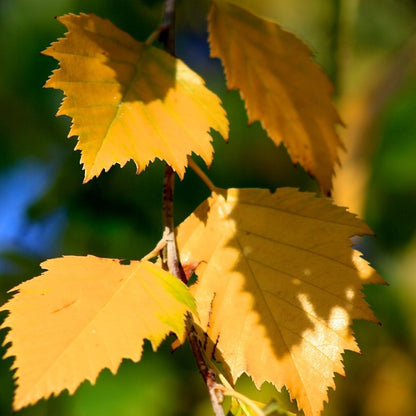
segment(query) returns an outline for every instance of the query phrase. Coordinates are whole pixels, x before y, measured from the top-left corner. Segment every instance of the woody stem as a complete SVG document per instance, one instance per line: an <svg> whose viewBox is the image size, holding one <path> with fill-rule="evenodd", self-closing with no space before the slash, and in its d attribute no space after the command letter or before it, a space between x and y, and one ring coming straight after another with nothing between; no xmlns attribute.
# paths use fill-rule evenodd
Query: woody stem
<svg viewBox="0 0 416 416"><path fill-rule="evenodd" d="M181 264L177 247L173 212L174 210L174 204L173 199L175 174L171 166L166 164L163 187L163 219L164 233L166 244L162 250L162 264L165 269L185 283L187 282L183 268ZM191 313L187 313L186 318L187 339L190 343L199 370L207 387L215 416L224 416L224 412L221 404L222 398L222 394L218 394L217 385L215 378L215 373L209 368L204 357L203 351L198 339L198 334ZM167 52L174 56L175 52L175 0L165 0L165 10L163 22L160 28L159 39L164 45Z"/></svg>

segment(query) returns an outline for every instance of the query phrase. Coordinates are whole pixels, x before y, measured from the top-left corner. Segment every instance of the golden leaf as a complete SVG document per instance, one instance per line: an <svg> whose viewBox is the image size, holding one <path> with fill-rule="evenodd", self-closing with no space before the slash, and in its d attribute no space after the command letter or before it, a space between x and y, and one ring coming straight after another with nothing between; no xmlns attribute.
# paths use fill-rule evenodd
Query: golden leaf
<svg viewBox="0 0 416 416"><path fill-rule="evenodd" d="M6 356L16 356L13 366L18 384L13 406L16 410L66 389L72 394L83 380L94 383L101 369L108 368L115 374L123 358L140 361L144 339L149 339L154 351L170 331L180 334L184 332L184 313L194 309L194 301L185 285L173 276L152 263L135 261L127 265L120 264L120 260L99 258L92 256L83 257L67 256L46 261L41 265L47 272L14 288L17 293L0 309L10 311L1 328L10 328L4 343L11 343Z"/></svg>
<svg viewBox="0 0 416 416"><path fill-rule="evenodd" d="M246 1L238 0L216 0L212 4L209 20L210 43L212 56L220 58L224 64L228 88L239 90L245 103L250 123L259 120L277 146L283 141L288 150L293 163L300 163L309 173L317 178L323 191L329 194L332 184L334 166L338 161L337 152L342 145L335 129L335 124L340 123L340 119L331 101L332 86L317 64L311 58L311 51L295 36L283 30L275 23L257 16L244 8Z"/></svg>
<svg viewBox="0 0 416 416"><path fill-rule="evenodd" d="M69 15L57 18L70 30L65 37L52 44L43 53L59 60L60 68L53 73L44 86L63 90L66 95L57 115L67 115L74 119L69 136L80 136L76 148L81 151L81 161L85 170L85 182L117 163L122 166L132 158L136 164L138 173L145 169L148 163L158 158L166 161L183 178L187 164L187 156L194 152L210 165L213 152L209 128L217 129L226 139L228 134L228 122L218 97L205 87L203 80L180 60L157 48L138 42L108 21L93 15Z"/></svg>
<svg viewBox="0 0 416 416"><path fill-rule="evenodd" d="M258 189L231 189L215 193L179 226L178 242L182 262L201 262L196 270L198 281L192 288L200 318L201 336L208 355L221 362L233 384L243 372L251 376L258 388L266 381L273 383L279 390L285 385L306 416L318 415L327 399L327 389L334 386L334 372L344 374L341 355L345 349L359 351L350 327L353 318L376 321L361 292L362 285L369 281L360 275L354 266L350 237L371 232L365 224L344 209L333 205L329 200L316 198L310 193L303 193L291 188L282 188L273 193ZM373 276L371 282L381 281Z"/></svg>

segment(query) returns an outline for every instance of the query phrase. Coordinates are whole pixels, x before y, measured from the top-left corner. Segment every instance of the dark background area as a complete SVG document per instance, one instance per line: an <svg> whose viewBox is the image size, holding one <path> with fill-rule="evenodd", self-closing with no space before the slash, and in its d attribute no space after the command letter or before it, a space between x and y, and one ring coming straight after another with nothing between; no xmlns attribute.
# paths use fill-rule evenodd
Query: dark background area
<svg viewBox="0 0 416 416"><path fill-rule="evenodd" d="M323 414L330 416L416 415L416 121L416 3L409 0L318 0L314 2L277 0L269 2L273 17L285 28L295 33L311 46L317 59L336 85L336 102L347 127L340 131L349 153L343 156L343 167L337 174L334 192L335 201L363 217L377 235L359 242L366 257L391 286L366 287L365 292L382 326L357 321L353 326L363 354L345 353L347 378L336 376L337 391L330 393L330 403ZM17 284L40 273L39 263L47 258L68 254L130 259L140 259L161 237L161 199L163 164L157 161L138 177L131 161L122 170L117 166L84 185L78 152L74 152L75 138L67 139L70 122L66 117L54 117L62 97L60 91L41 88L58 62L39 53L66 30L54 17L67 13L91 12L107 18L139 40L144 40L160 24L163 14L163 1L140 0L55 0L0 0L0 300L3 304L8 296L6 292ZM94 387L85 382L71 398L66 393L18 412L23 416L189 415L202 416L211 414L208 398L189 349L185 347L172 354L166 341L156 354L147 346L141 363L124 361L116 377L104 370ZM276 148L257 122L248 128L243 104L236 92L227 92L220 62L209 58L206 28L207 1L178 0L177 55L203 76L208 86L222 97L232 127L228 145L214 133L215 158L208 176L220 187L267 187L293 186L305 190L318 191L318 187L299 166L293 166L284 148ZM189 170L183 182L177 182L175 201L176 221L181 222L209 193L197 176ZM0 416L10 416L13 393L12 359L0 360Z"/></svg>

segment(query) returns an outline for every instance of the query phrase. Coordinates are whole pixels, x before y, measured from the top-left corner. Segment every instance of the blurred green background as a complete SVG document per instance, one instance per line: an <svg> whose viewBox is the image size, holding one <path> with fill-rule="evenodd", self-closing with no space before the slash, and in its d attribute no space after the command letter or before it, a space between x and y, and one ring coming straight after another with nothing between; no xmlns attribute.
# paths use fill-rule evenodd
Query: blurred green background
<svg viewBox="0 0 416 416"><path fill-rule="evenodd" d="M408 0L317 0L313 2L274 0L270 11L283 27L295 33L310 45L317 59L336 85L335 101L348 128L340 131L349 153L343 156L343 168L338 172L334 192L335 200L364 218L377 235L357 243L390 286L366 287L365 292L382 326L356 321L354 329L363 354L345 353L347 378L336 376L337 390L330 392L330 404L325 407L324 415L375 416L416 415L416 105L416 2ZM74 138L68 139L69 119L55 117L62 95L59 91L41 89L57 62L39 53L66 30L53 17L67 13L92 12L107 18L139 40L144 40L161 23L164 2L148 0L0 0L0 302L5 303L9 288L40 273L39 263L46 258L67 254L138 259L154 246L161 236L161 197L163 166L157 161L138 177L131 162L123 169L117 167L84 185ZM166 341L155 355L146 344L144 358L139 364L124 361L116 377L103 370L94 388L85 382L71 398L66 393L18 412L23 416L75 416L186 415L201 416L211 414L208 398L189 349L185 347L172 354ZM303 190L319 191L316 185L298 166L292 166L284 148L276 148L257 122L248 128L243 104L236 92L227 92L219 60L209 59L205 19L209 6L208 0L178 0L178 56L205 78L209 87L222 96L231 124L230 142L226 145L220 137L214 135L215 159L208 174L217 186L256 187L296 186ZM178 182L175 197L177 222L182 221L209 193L192 172L188 172L183 182ZM0 416L10 416L13 393L12 359L0 360Z"/></svg>

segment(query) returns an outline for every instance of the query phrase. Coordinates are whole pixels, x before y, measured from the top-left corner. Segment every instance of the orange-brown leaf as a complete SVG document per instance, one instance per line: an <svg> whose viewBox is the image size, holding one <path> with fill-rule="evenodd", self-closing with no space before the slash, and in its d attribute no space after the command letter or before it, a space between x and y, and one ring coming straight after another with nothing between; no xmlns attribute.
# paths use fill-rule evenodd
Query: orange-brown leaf
<svg viewBox="0 0 416 416"><path fill-rule="evenodd" d="M279 390L285 385L306 416L315 416L319 414L327 397L327 389L334 386L333 377L335 372L343 374L342 354L345 349L359 351L350 327L353 318L376 321L361 292L363 283L378 281L374 276L368 281L358 273L353 263L350 237L371 232L365 224L344 209L333 205L329 200L315 198L311 193L302 193L290 188L282 188L271 194L268 190L250 189L217 191L179 226L178 242L183 263L201 261L196 271L198 279L192 290L196 300L202 330L209 337L204 343L209 357L212 353L220 362L233 383L244 372L251 376L258 387L270 380Z"/></svg>
<svg viewBox="0 0 416 416"><path fill-rule="evenodd" d="M294 163L300 163L309 173L317 178L323 191L327 193L331 190L334 165L339 162L337 154L341 144L334 127L341 121L331 101L332 86L320 68L311 58L311 51L295 36L283 30L275 23L257 16L244 8L246 1L238 0L215 0L212 4L209 20L210 43L212 56L220 58L223 63L229 89L239 89L246 106L249 122L259 121L277 146L283 141Z"/></svg>
<svg viewBox="0 0 416 416"><path fill-rule="evenodd" d="M65 37L52 44L44 53L59 60L60 68L52 73L45 86L63 90L66 96L57 115L67 115L74 119L69 136L80 136L76 148L81 151L81 161L85 170L85 182L117 163L122 166L132 158L136 164L138 174L155 158L165 160L182 178L187 164L187 156L193 152L199 155L209 165L212 160L213 149L211 143L210 128L217 129L226 139L228 134L228 122L218 97L205 87L203 80L180 60L159 49L137 41L116 27L109 21L93 15L68 15L58 18L69 30Z"/></svg>
<svg viewBox="0 0 416 416"><path fill-rule="evenodd" d="M119 260L98 258L93 256L82 257L69 256L46 261L41 265L47 272L14 288L18 293L0 309L11 311L2 326L10 328L4 343L11 343L6 356L15 356L14 366L17 386L14 404L16 410L66 389L72 394L83 380L94 383L101 369L108 368L115 374L123 358L140 361L144 339L149 339L155 350L170 331L181 335L184 330L184 313L195 308L193 299L188 290L179 280L152 263L135 261L127 265L120 264Z"/></svg>

